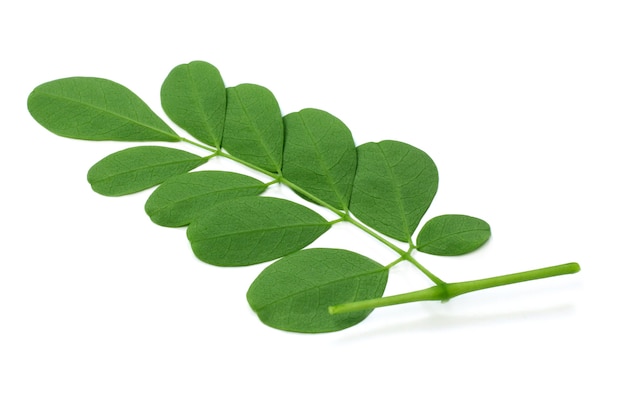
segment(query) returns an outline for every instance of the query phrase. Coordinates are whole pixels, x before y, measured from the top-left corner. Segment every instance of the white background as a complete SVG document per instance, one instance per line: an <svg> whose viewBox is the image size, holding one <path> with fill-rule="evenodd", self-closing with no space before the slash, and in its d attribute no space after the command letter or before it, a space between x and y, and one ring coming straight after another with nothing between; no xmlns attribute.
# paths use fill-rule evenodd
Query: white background
<svg viewBox="0 0 626 410"><path fill-rule="evenodd" d="M483 409L626 408L623 392L625 360L624 301L624 139L626 131L626 7L622 1L322 1L84 2L27 0L0 5L2 49L1 82L2 147L0 151L2 238L0 265L0 409L270 409L479 408ZM157 227L144 214L143 205L150 191L122 198L108 198L92 193L84 175L99 158L131 144L69 140L52 135L30 118L25 105L29 92L40 83L68 76L99 76L119 82L135 91L160 115L159 88L171 67L194 60L206 60L219 68L228 86L250 81L272 89L285 113L313 106L333 113L352 129L357 144L395 138L427 151L440 168L440 188L426 219L443 213L466 213L489 221L494 237L476 254L456 258L420 257L421 262L447 281L466 280L576 261L583 267L579 274L465 295L446 304L432 302L379 309L358 326L333 334L305 335L277 331L261 324L245 302L246 289L265 265L243 268L215 268L193 257L183 230ZM385 263L393 258L386 249L357 231L338 225L314 245L347 247ZM388 295L430 286L416 270L401 265L391 271ZM208 167L228 168L224 161Z"/></svg>

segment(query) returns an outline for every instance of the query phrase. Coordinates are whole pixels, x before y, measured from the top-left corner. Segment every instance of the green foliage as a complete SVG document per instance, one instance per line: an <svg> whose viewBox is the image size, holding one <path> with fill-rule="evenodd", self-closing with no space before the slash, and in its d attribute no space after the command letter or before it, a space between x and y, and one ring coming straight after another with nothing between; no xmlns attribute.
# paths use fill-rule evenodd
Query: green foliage
<svg viewBox="0 0 626 410"><path fill-rule="evenodd" d="M87 178L94 191L106 196L119 196L138 192L159 184L173 176L185 173L205 163L207 159L185 151L159 146L141 146L126 149L112 154L104 158L92 166L88 173Z"/></svg>
<svg viewBox="0 0 626 410"><path fill-rule="evenodd" d="M281 112L275 97L268 89L257 85L249 84L242 84L227 90L228 102L223 140L223 146L230 154L270 172L278 173L281 169L283 152L283 124Z"/></svg>
<svg viewBox="0 0 626 410"><path fill-rule="evenodd" d="M508 284L577 272L580 266L574 263L466 282L445 283L413 258L414 250L437 255L461 255L480 248L491 236L488 223L465 215L442 215L426 222L413 242L413 235L432 202L438 187L438 171L432 159L420 149L395 141L370 142L356 147L350 131L342 121L323 110L308 108L283 116L274 95L264 87L246 83L227 89L218 70L208 63L196 61L173 68L161 87L161 105L171 120L196 139L179 136L130 90L109 80L79 76L49 82L36 87L28 97L28 109L35 120L52 132L68 138L95 140L183 142L208 151L207 157L163 146L137 146L113 153L95 164L88 172L88 180L96 192L110 196L128 195L160 184L148 198L144 209L153 222L167 227L187 227L187 236L194 254L202 261L219 266L241 266L273 261L252 284L246 296L251 307L266 325L289 331L312 333L339 331L363 321L375 307L424 300L446 300L465 293ZM386 265L345 249L312 249L310 245L337 223L349 223L399 255ZM399 262L408 262L427 276L436 286L418 291L383 297L390 269ZM271 184L281 184L336 216L331 222L309 207L281 198L261 196ZM270 181L266 182L240 173L202 170L189 173L214 157L233 160ZM405 250L393 243L388 237L407 244Z"/></svg>
<svg viewBox="0 0 626 410"><path fill-rule="evenodd" d="M310 209L291 201L269 197L242 197L209 207L199 218L191 222L187 232L193 251L199 259L211 264L221 266L244 266L274 260L303 248L311 243L330 228L330 223Z"/></svg>
<svg viewBox="0 0 626 410"><path fill-rule="evenodd" d="M44 83L33 90L28 99L28 109L35 120L55 134L69 138L91 140L138 141L169 141L174 142L180 139L173 130L150 109L139 97L122 85L105 79L85 77L73 77Z"/></svg>
<svg viewBox="0 0 626 410"><path fill-rule="evenodd" d="M338 119L327 112L315 109L305 109L298 112L289 114L284 117L285 139L283 175L289 180L314 196L303 195L306 199L311 199L315 202L322 202L339 209L347 209L350 199L356 166L356 153L355 146L350 130Z"/></svg>
<svg viewBox="0 0 626 410"><path fill-rule="evenodd" d="M145 206L145 210L153 222L159 225L169 227L178 227L187 225L202 215L205 210L218 203L244 196L258 195L265 191L267 185L251 177L233 172L215 171L199 171L184 174L168 179L156 189L148 199Z"/></svg>
<svg viewBox="0 0 626 410"><path fill-rule="evenodd" d="M430 157L422 151L405 143L389 140L376 143L367 143L358 147L358 164L350 208L354 215L363 222L382 233L400 241L409 242L420 221L434 198L438 185L438 174L436 166Z"/></svg>
<svg viewBox="0 0 626 410"><path fill-rule="evenodd" d="M490 226L484 221L477 218L464 215L441 215L426 222L418 234L416 241L416 247L419 251L435 255L450 256L455 256L465 254L474 251L483 245L490 238Z"/></svg>
<svg viewBox="0 0 626 410"><path fill-rule="evenodd" d="M195 61L188 64L183 64L176 67L169 73L161 88L161 104L168 117L195 138L214 147L219 147L221 143L226 111L226 93L224 83L218 70L207 62Z"/></svg>
<svg viewBox="0 0 626 410"><path fill-rule="evenodd" d="M249 304L265 324L279 329L298 332L313 333L337 331L357 324L367 317L371 311L365 310L342 315L329 315L328 307L342 302L377 298L383 295L388 276L388 269L376 262L366 257L350 251L338 249L305 249L275 262L264 270L251 285L247 294Z"/></svg>

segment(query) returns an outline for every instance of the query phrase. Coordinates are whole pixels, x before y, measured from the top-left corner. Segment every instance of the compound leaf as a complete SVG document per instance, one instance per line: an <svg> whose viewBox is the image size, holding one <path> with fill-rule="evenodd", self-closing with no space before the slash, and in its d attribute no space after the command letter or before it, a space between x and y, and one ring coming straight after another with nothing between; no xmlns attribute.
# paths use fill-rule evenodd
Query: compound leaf
<svg viewBox="0 0 626 410"><path fill-rule="evenodd" d="M464 215L456 215L442 215L434 218L426 222L418 234L416 242L416 248L422 252L435 255L450 256L462 255L473 251L481 247L490 238L490 227L486 222L478 218Z"/></svg>
<svg viewBox="0 0 626 410"><path fill-rule="evenodd" d="M283 175L291 182L303 188L320 200L336 208L347 210L350 200L357 161L356 150L351 132L339 119L324 111L310 108L284 116L285 138Z"/></svg>
<svg viewBox="0 0 626 410"><path fill-rule="evenodd" d="M279 106L274 96L267 88L252 84L242 84L227 89L227 101L226 119L223 138L223 147L230 153L248 162L268 171L278 173L281 169L284 137L282 117Z"/></svg>
<svg viewBox="0 0 626 410"><path fill-rule="evenodd" d="M578 272L581 266L571 263L478 280L446 284L408 255L414 250L436 255L462 255L480 248L490 238L490 227L484 220L464 215L441 215L426 222L412 243L413 235L435 196L438 185L438 171L430 156L413 146L396 141L369 142L356 148L350 131L339 119L324 111L309 108L281 117L279 105L269 89L248 83L226 89L218 69L206 62L195 61L174 67L160 88L163 111L178 125L204 144L180 137L135 94L114 81L90 77L72 77L41 84L30 93L27 104L33 118L50 131L64 137L88 140L187 142L212 152L206 157L161 146L140 146L119 151L102 159L89 170L87 178L95 191L113 197L137 192L161 184L146 201L145 211L155 223L165 226L185 226L193 252L201 261L220 266L244 266L280 259L266 267L249 288L246 299L261 321L272 327L294 332L313 333L339 331L363 321L375 307L429 300L445 300L469 292L510 284ZM338 221L350 222L401 256L386 267L362 255L342 249L305 249ZM436 284L429 288L382 299L391 266L403 261L411 262ZM330 222L312 210L289 200L260 196L269 185L281 182L308 200L328 208L340 218ZM273 178L266 184L245 175L219 171L188 172L215 156L228 158ZM383 238L379 233L408 243L406 252ZM351 217L352 214L373 229L369 229Z"/></svg>
<svg viewBox="0 0 626 410"><path fill-rule="evenodd" d="M124 86L109 80L90 77L71 77L41 84L32 91L28 99L28 108L33 118L48 130L60 136L77 139L93 140L138 141L179 141L180 137L165 123L135 94Z"/></svg>
<svg viewBox="0 0 626 410"><path fill-rule="evenodd" d="M168 179L155 190L148 199L145 206L145 211L156 224L169 227L178 227L187 225L215 204L242 196L258 195L266 189L266 185L254 178L238 173L222 171L198 171L184 174Z"/></svg>
<svg viewBox="0 0 626 410"><path fill-rule="evenodd" d="M357 148L358 162L350 208L354 215L366 224L384 234L401 241L410 242L412 235L435 196L438 184L438 174L435 164L427 154L411 145L396 141L382 141L378 143L366 143Z"/></svg>
<svg viewBox="0 0 626 410"><path fill-rule="evenodd" d="M226 93L224 83L218 70L211 64L200 61L193 62L175 67L166 78L161 89L161 104L167 115L178 125L199 140L215 147L219 147L221 143L224 125L226 108Z"/></svg>
<svg viewBox="0 0 626 410"><path fill-rule="evenodd" d="M92 166L88 173L87 178L94 191L107 196L119 196L137 192L158 185L170 177L187 172L205 163L207 159L185 151L159 146L139 146L116 152L104 158Z"/></svg>
<svg viewBox="0 0 626 410"><path fill-rule="evenodd" d="M187 235L194 253L199 259L210 264L221 266L244 266L274 260L303 248L311 243L329 229L331 224L312 210L294 202L283 199L268 197L243 197L217 204L209 209L189 225Z"/></svg>
<svg viewBox="0 0 626 410"><path fill-rule="evenodd" d="M370 314L371 310L335 315L329 315L328 306L355 301L381 297L387 284L388 269L376 262L366 257L350 251L338 249L319 249L313 248L297 252L273 263L264 270L251 285L247 294L248 302L263 323L275 328L294 332L315 333L338 331L359 323Z"/></svg>

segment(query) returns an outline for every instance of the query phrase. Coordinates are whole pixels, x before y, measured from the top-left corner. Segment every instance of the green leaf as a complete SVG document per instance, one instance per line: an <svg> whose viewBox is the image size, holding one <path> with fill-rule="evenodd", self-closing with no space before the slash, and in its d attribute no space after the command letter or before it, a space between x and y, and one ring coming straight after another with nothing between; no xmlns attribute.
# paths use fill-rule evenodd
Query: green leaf
<svg viewBox="0 0 626 410"><path fill-rule="evenodd" d="M176 67L169 73L161 88L161 100L162 106L167 115L178 125L199 140L215 147L220 147L224 125L226 108L226 93L224 84L220 73L213 65L200 61L195 61L188 64L183 64Z"/></svg>
<svg viewBox="0 0 626 410"><path fill-rule="evenodd" d="M145 206L145 211L156 224L169 227L177 227L187 225L212 206L221 202L243 196L251 196L261 194L266 188L265 184L251 177L237 173L221 171L200 171L181 175L168 179L155 190L148 199Z"/></svg>
<svg viewBox="0 0 626 410"><path fill-rule="evenodd" d="M314 249L300 251L275 262L264 270L251 285L247 294L248 302L263 323L275 328L294 332L315 333L338 331L354 325L362 321L370 314L371 310L335 315L329 314L328 307L344 303L381 297L387 283L388 269L376 262L366 257L350 251L338 249Z"/></svg>
<svg viewBox="0 0 626 410"><path fill-rule="evenodd" d="M284 136L282 115L278 104L273 94L267 89L261 86L252 84L242 84L227 89L227 102L226 120L224 129L223 146L229 153L249 163L268 171L277 173L281 170Z"/></svg>
<svg viewBox="0 0 626 410"><path fill-rule="evenodd" d="M94 191L107 196L119 196L137 192L159 184L173 176L187 172L206 162L207 159L185 151L159 146L139 146L116 152L104 158L92 166L88 173L87 178Z"/></svg>
<svg viewBox="0 0 626 410"><path fill-rule="evenodd" d="M196 256L203 261L217 266L244 266L274 260L303 248L311 243L329 229L331 224L309 208L287 200L269 197L244 197L220 203L210 208L199 218L189 225L187 235Z"/></svg>
<svg viewBox="0 0 626 410"><path fill-rule="evenodd" d="M358 164L350 207L353 214L364 223L384 234L401 241L410 242L413 233L434 198L438 185L438 171L432 159L424 152L410 145L396 141L382 141L378 143L367 143L358 147Z"/></svg>
<svg viewBox="0 0 626 410"><path fill-rule="evenodd" d="M326 112L315 109L305 109L298 112L289 114L284 117L285 136L285 143L283 165L283 175L291 182L301 187L323 202L336 208L347 210L350 200L357 161L355 145L350 130L337 118ZM307 198L316 202L313 198Z"/></svg>
<svg viewBox="0 0 626 410"><path fill-rule="evenodd" d="M28 108L34 119L51 132L64 137L88 140L145 141L179 141L180 137L165 123L135 94L120 84L105 79L86 77L72 77L44 83L33 90L28 99Z"/></svg>
<svg viewBox="0 0 626 410"><path fill-rule="evenodd" d="M441 215L430 220L424 225L417 236L416 247L419 251L433 255L452 256L466 254L479 248L490 238L490 226L484 221L477 218L464 215Z"/></svg>
<svg viewBox="0 0 626 410"><path fill-rule="evenodd" d="M439 255L461 255L479 248L490 238L490 225L479 219L463 215L443 215L426 222L413 243L413 235L437 192L438 172L432 160L421 150L395 140L364 144L356 149L349 129L338 119L323 110L307 109L281 117L280 109L272 93L259 85L243 84L226 90L219 71L207 62L196 61L173 68L161 87L162 108L175 122L202 143L180 137L129 89L109 80L77 76L49 82L36 87L28 97L28 109L37 122L56 134L75 139L97 140L186 142L211 152L204 158L185 151L157 146L134 147L109 155L90 168L87 178L96 192L111 196L125 195L161 184L148 199L144 209L155 223L166 226L189 226L186 233L197 258L214 265L243 266L284 258L268 266L254 282L247 293L249 304L263 322L278 329L310 333L338 331L359 323L375 308L417 301L447 300L463 294L489 288L579 272L580 265L571 263L488 278L454 283L444 282L410 255L413 250ZM340 220L350 224L399 255L385 267L364 256L342 249L305 249ZM390 267L406 261L426 275L435 285L421 290L383 297ZM307 207L282 199L259 196L269 185L280 182L299 195L328 209L339 218L329 222ZM187 172L218 155L271 177L267 184L241 174L217 171ZM404 249L385 239L384 235L406 242Z"/></svg>

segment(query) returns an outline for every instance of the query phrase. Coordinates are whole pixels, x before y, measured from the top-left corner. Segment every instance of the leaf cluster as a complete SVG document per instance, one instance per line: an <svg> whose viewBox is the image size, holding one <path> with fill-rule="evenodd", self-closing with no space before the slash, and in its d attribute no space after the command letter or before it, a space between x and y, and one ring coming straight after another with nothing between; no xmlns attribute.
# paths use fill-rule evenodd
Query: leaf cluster
<svg viewBox="0 0 626 410"><path fill-rule="evenodd" d="M87 140L188 143L207 150L205 158L183 149L154 145L141 145L115 152L93 165L86 176L94 191L107 196L129 195L155 186L144 207L153 222L164 227L187 227L187 237L194 254L205 263L221 266L241 266L273 261L250 286L247 296L250 306L267 325L284 330L309 333L336 331L355 325L367 317L372 309L331 316L329 306L382 297L391 267L405 259L427 273L412 257L414 251L447 256L467 254L481 247L490 237L490 226L481 219L459 214L434 216L415 234L438 189L438 173L434 161L423 151L405 143L389 140L355 145L350 129L339 119L324 110L308 108L284 115L271 91L259 85L247 84L226 87L219 71L209 63L197 61L175 67L165 79L160 92L162 108L170 120L190 135L180 136L144 102L126 87L106 79L85 77L59 79L37 86L28 97L28 108L33 118L48 130L63 137ZM338 222L351 223L396 251L399 259L384 266L364 255L341 249L310 248L311 244ZM310 203L327 208L338 216L330 222L310 207L289 200L267 196L266 188L273 183L285 184ZM217 155L244 164L269 181L233 172L196 170ZM393 243L405 243L404 249Z"/></svg>

